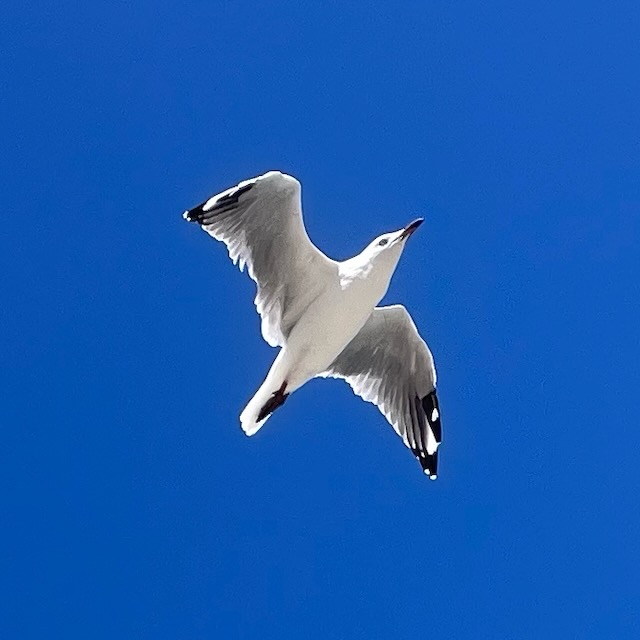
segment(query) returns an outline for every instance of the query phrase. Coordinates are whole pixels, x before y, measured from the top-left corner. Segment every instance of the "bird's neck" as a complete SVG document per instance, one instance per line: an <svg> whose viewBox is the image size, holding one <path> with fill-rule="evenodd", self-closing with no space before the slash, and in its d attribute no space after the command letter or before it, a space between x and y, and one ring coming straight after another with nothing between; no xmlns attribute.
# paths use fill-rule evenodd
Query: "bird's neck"
<svg viewBox="0 0 640 640"><path fill-rule="evenodd" d="M387 265L364 259L360 256L356 256L339 264L339 272L340 286L343 291L357 292L373 301L372 306L377 304L385 294L388 288L394 268L386 269Z"/></svg>

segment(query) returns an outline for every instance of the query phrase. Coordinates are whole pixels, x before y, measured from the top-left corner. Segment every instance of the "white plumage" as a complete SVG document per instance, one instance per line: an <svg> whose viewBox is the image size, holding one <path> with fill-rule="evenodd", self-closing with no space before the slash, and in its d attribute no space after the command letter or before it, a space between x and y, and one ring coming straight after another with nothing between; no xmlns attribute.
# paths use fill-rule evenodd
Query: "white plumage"
<svg viewBox="0 0 640 640"><path fill-rule="evenodd" d="M262 335L267 343L281 348L263 383L240 415L241 426L247 435L253 435L290 394L314 377L336 377L345 379L360 397L377 405L432 479L437 476L437 450L441 440L440 413L435 391L436 377L433 358L406 309L399 305L376 307L386 292L407 239L421 223L420 218L403 229L377 237L357 256L342 262L331 260L310 241L303 224L300 183L294 178L276 170L244 182L213 197L184 214L185 219L199 223L208 234L226 244L231 258L242 269L246 266L250 276L257 284L255 303L262 320Z"/></svg>

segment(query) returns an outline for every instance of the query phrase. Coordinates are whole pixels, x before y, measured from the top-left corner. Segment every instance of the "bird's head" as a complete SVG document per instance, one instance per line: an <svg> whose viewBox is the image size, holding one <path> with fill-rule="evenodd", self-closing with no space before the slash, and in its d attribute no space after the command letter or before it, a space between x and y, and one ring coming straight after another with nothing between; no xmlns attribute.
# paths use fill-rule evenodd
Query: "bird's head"
<svg viewBox="0 0 640 640"><path fill-rule="evenodd" d="M378 267L390 269L392 274L397 264L408 239L413 233L423 222L423 218L418 218L400 230L383 234L373 240L367 247L363 253Z"/></svg>
<svg viewBox="0 0 640 640"><path fill-rule="evenodd" d="M376 238L358 255L342 264L346 280L357 278L371 279L379 283L382 292L386 291L404 248L408 239L423 222L423 218L418 218L405 227L396 231L383 234Z"/></svg>

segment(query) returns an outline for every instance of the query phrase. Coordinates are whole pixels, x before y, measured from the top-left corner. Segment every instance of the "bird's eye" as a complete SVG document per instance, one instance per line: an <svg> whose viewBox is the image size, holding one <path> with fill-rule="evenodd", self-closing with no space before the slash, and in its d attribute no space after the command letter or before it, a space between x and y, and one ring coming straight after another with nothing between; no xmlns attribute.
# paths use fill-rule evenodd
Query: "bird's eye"
<svg viewBox="0 0 640 640"><path fill-rule="evenodd" d="M383 246L387 244L388 243L388 239L384 238L380 240L378 244L379 246Z"/></svg>

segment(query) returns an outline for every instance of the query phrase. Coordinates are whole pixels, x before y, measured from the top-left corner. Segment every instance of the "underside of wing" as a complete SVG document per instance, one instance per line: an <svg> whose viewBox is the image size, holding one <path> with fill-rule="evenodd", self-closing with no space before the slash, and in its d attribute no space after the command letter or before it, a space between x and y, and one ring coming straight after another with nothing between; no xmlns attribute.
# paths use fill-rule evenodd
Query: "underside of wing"
<svg viewBox="0 0 640 640"><path fill-rule="evenodd" d="M375 309L363 328L336 359L322 376L343 378L363 400L374 403L380 410L421 464L423 471L433 479L437 478L438 449L442 436L439 406L435 388L436 374L432 356L426 344L419 335L414 323L405 308L399 305Z"/></svg>
<svg viewBox="0 0 640 640"><path fill-rule="evenodd" d="M335 264L313 245L306 232L302 217L300 184L295 178L275 171L243 182L211 198L183 214L185 219L198 223L212 237L225 243L231 259L243 270L246 265L249 275L257 284L255 303L262 320L262 333L266 342L272 346L283 346L292 328L310 303L326 285L327 281L336 271Z"/></svg>

